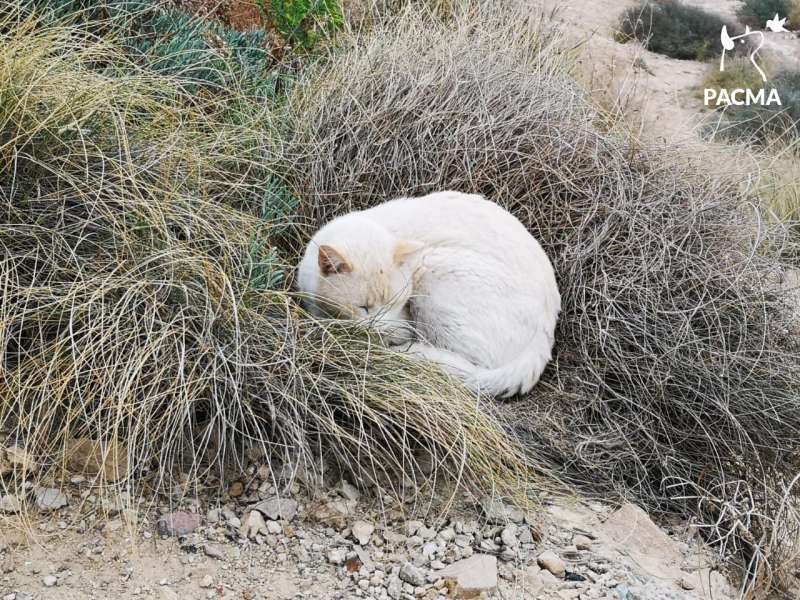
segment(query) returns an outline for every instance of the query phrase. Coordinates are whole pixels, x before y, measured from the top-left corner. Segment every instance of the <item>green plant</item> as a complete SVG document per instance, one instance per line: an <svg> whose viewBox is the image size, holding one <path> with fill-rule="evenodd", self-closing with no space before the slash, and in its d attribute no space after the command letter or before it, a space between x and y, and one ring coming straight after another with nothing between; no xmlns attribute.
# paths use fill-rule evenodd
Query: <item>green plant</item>
<svg viewBox="0 0 800 600"><path fill-rule="evenodd" d="M286 41L299 49L308 50L317 44L320 39L321 35L329 36L342 27L344 21L342 11L338 0L256 0L259 7L269 22L273 23Z"/></svg>
<svg viewBox="0 0 800 600"><path fill-rule="evenodd" d="M767 20L773 19L776 14L782 17L787 17L792 9L792 4L791 0L744 0L736 13L741 22L756 29L764 29ZM793 23L788 21L785 27L789 28Z"/></svg>
<svg viewBox="0 0 800 600"><path fill-rule="evenodd" d="M641 42L648 50L674 58L689 60L700 60L719 55L722 50L720 32L723 25L727 26L729 32L734 32L737 28L734 24L727 22L717 15L686 4L679 0L643 0L639 6L628 8L620 16L618 29L615 33L616 40L623 43L635 40Z"/></svg>

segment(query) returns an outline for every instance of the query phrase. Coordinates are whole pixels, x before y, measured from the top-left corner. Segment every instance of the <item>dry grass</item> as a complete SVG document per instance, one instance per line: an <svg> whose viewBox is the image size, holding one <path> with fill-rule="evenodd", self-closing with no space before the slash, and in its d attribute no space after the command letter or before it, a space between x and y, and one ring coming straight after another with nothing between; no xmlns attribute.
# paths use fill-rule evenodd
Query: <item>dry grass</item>
<svg viewBox="0 0 800 600"><path fill-rule="evenodd" d="M516 496L538 480L524 463L519 446L484 404L442 373L384 350L363 331L309 320L286 290L285 267L276 247L294 234L292 224L275 193L275 176L266 166L276 144L265 104L226 89L224 94L189 95L178 76L160 76L128 62L111 42L93 38L76 27L44 26L12 15L0 24L0 281L0 444L25 448L38 468L14 470L1 481L6 493L20 493L24 479L59 485L73 439L95 439L108 468L120 446L125 451L124 474L101 468L95 484L132 493L171 490L174 483L220 490L227 475L238 475L252 451L267 455L274 469L304 470L318 479L322 465L366 483L377 481L396 498L419 501L415 508L426 509L433 485L443 480L477 492ZM434 473L423 472L418 459L431 455Z"/></svg>
<svg viewBox="0 0 800 600"><path fill-rule="evenodd" d="M285 152L293 191L302 197L308 214L317 224L347 210L369 206L392 197L449 189L482 193L511 210L532 230L554 260L564 307L556 339L557 356L529 397L502 406L526 443L532 462L561 474L589 494L632 498L652 509L678 512L715 525L709 535L746 575L743 586L750 591L776 584L783 542L775 535L785 483L796 473L797 432L800 428L800 372L789 296L766 284L769 274L784 268L774 249L791 246L784 228L765 218L760 205L737 177L711 172L689 155L596 127L605 121L570 77L570 66L553 26L532 16L478 11L470 18L435 26L412 12L341 55L329 57L297 87L288 115L293 136Z"/></svg>

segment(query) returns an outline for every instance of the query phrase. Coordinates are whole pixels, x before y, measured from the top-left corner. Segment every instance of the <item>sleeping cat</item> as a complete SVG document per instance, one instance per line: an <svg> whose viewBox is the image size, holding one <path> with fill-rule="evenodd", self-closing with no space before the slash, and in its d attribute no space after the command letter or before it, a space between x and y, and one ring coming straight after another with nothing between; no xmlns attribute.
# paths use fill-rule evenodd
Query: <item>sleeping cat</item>
<svg viewBox="0 0 800 600"><path fill-rule="evenodd" d="M298 284L312 313L368 322L383 332L389 343L415 356L435 362L461 378L473 390L490 395L506 397L528 391L535 385L551 356L555 326L560 307L560 297L552 266L540 245L513 215L480 196L448 191L415 198L398 198L367 210L346 214L331 221L314 235L298 268Z"/></svg>

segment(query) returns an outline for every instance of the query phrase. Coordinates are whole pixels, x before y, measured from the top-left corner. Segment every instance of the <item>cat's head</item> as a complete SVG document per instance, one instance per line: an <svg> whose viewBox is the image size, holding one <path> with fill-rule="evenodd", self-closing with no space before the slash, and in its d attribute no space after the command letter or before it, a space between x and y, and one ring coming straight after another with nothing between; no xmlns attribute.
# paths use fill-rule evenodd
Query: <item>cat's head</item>
<svg viewBox="0 0 800 600"><path fill-rule="evenodd" d="M383 227L354 213L333 221L318 232L310 242L300 267L298 280L301 291L308 293L317 311L338 318L368 321L381 325L403 320L404 309L412 293L412 279L420 244L398 239Z"/></svg>

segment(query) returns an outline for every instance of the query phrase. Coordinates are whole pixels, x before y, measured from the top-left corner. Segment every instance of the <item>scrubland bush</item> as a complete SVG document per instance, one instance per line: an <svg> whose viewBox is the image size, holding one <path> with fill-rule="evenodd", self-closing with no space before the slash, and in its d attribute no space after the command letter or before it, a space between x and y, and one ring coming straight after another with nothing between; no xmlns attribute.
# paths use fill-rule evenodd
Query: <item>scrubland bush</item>
<svg viewBox="0 0 800 600"><path fill-rule="evenodd" d="M639 6L629 8L622 13L615 37L620 42L624 43L635 40L639 41L650 51L678 59L693 60L701 60L721 54L722 46L720 39L720 32L723 25L727 25L728 32L736 31L736 26L724 20L719 16L699 8L685 4L679 0L644 0Z"/></svg>
<svg viewBox="0 0 800 600"><path fill-rule="evenodd" d="M790 16L790 12L796 11L796 4L795 0L743 0L736 14L743 23L750 26L755 29L764 29L767 20L773 19L776 14L782 17ZM794 29L793 25L797 25L790 18L786 25L787 29L790 28Z"/></svg>
<svg viewBox="0 0 800 600"><path fill-rule="evenodd" d="M785 267L773 249L792 245L782 225L760 218L762 209L736 176L711 171L688 154L595 127L604 120L572 78L565 51L552 27L525 16L477 12L471 19L436 25L411 13L303 74L288 105L285 157L288 184L313 226L347 210L367 207L393 197L449 189L481 193L511 210L542 243L555 265L563 300L554 360L530 396L501 406L528 447L530 460L594 495L634 498L649 507L692 515L726 556L737 555L748 577L746 586L767 585L780 564L781 536L773 536L776 523L796 523L781 502L793 473L800 422L800 364L795 343L796 308L785 294L766 283L768 274Z"/></svg>
<svg viewBox="0 0 800 600"><path fill-rule="evenodd" d="M376 480L400 497L443 479L483 493L516 494L519 482L534 483L518 447L489 408L437 370L382 349L368 333L343 325L310 321L287 292L287 262L280 249L294 246L293 201L270 166L278 144L269 107L259 96L244 96L239 85L214 93L196 90L177 74L163 74L129 59L127 50L92 34L99 24L65 26L8 13L0 25L0 280L0 428L4 444L24 447L39 465L36 477L59 477L73 439L99 444L107 461L123 447L125 473L114 473L114 485L134 492L168 490L174 481L219 486L226 473L239 474L248 451L259 450L276 465L319 475L321 463L355 475L360 482ZM15 491L34 472L16 470L0 482ZM420 455L437 467L430 475L417 466Z"/></svg>
<svg viewBox="0 0 800 600"><path fill-rule="evenodd" d="M752 65L747 61L737 61L724 73L719 73L718 69L712 69L705 81L704 87L723 88L730 90L739 88L757 91L763 88L768 92L773 87L777 92L782 104L772 103L731 104L720 107L720 117L710 132L715 136L728 140L766 147L773 144L783 145L796 139L800 130L800 71L792 70L782 70L771 76L768 82L763 83L757 73L753 77Z"/></svg>

